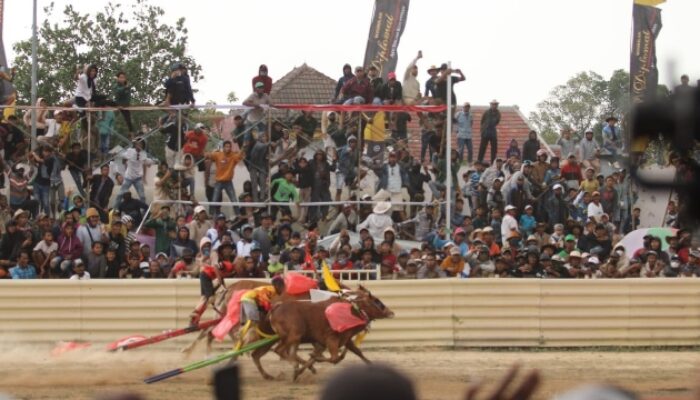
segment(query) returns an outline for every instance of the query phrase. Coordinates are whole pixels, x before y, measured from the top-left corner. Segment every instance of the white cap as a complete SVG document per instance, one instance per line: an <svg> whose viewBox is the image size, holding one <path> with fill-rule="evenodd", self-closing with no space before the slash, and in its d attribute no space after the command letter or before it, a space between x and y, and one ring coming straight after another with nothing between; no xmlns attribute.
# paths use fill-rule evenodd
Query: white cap
<svg viewBox="0 0 700 400"><path fill-rule="evenodd" d="M200 123L195 124L194 128L195 130L200 129L204 129L205 127L205 125L204 124L200 122Z"/></svg>
<svg viewBox="0 0 700 400"><path fill-rule="evenodd" d="M547 151L544 149L539 149L536 154L538 155L536 156L545 155L547 154Z"/></svg>
<svg viewBox="0 0 700 400"><path fill-rule="evenodd" d="M511 210L516 210L516 207L512 205L508 205L505 207L505 211L507 212Z"/></svg>
<svg viewBox="0 0 700 400"><path fill-rule="evenodd" d="M588 258L587 262L593 264L600 264L600 262L598 258L594 256Z"/></svg>
<svg viewBox="0 0 700 400"><path fill-rule="evenodd" d="M194 208L194 213L195 215L200 213L202 212L206 212L206 208L200 205Z"/></svg>
<svg viewBox="0 0 700 400"><path fill-rule="evenodd" d="M559 189L563 189L563 186L560 184L555 184L553 187L554 190Z"/></svg>

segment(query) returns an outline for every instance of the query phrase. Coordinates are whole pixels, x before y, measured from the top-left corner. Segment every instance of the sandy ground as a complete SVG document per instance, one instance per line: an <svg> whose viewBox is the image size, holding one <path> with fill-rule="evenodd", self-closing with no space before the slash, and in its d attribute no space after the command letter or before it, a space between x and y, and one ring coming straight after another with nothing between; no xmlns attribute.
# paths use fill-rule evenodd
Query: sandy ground
<svg viewBox="0 0 700 400"><path fill-rule="evenodd" d="M574 352L478 351L453 350L399 351L367 350L366 355L374 361L394 365L414 379L421 399L460 399L468 385L475 382L495 382L514 362L521 362L525 368L538 368L543 376L543 384L536 393L536 398L546 399L578 384L593 382L617 383L646 397L687 398L698 380L696 367L700 364L700 354L692 351L672 352ZM0 346L0 391L21 399L92 399L101 393L128 390L143 394L148 399L211 399L211 388L206 382L212 369L205 369L181 375L166 381L150 385L142 384L142 378L185 365L205 357L201 352L196 352L190 360L185 360L180 353L155 349L139 349L121 353L107 353L98 348L80 350L57 357L49 356L49 348L4 345ZM304 375L298 383L291 383L291 366L268 354L262 361L269 372L279 378L275 382L263 381L249 358L241 359L243 399L314 399L329 376L342 367L326 364L320 365L318 375ZM357 363L357 358L350 358L344 364Z"/></svg>

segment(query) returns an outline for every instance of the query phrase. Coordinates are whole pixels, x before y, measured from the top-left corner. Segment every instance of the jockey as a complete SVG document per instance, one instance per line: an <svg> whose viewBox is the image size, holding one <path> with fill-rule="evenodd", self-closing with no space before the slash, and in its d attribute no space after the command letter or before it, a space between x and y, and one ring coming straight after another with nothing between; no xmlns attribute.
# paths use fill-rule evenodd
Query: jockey
<svg viewBox="0 0 700 400"><path fill-rule="evenodd" d="M272 285L261 286L250 290L241 296L241 316L240 323L244 325L240 336L243 338L250 328L256 328L258 323L261 319L260 314L261 309L266 313L272 309L272 298L277 295L281 295L284 291L284 280L281 276L277 276L271 280Z"/></svg>
<svg viewBox="0 0 700 400"><path fill-rule="evenodd" d="M235 271L233 263L228 261L221 261L213 265L206 265L202 267L200 274L200 282L201 298L199 303L190 315L190 326L198 325L202 315L207 308L209 301L213 296L217 289L221 286L225 287L224 278L231 276ZM214 280L218 281L216 287L214 285Z"/></svg>

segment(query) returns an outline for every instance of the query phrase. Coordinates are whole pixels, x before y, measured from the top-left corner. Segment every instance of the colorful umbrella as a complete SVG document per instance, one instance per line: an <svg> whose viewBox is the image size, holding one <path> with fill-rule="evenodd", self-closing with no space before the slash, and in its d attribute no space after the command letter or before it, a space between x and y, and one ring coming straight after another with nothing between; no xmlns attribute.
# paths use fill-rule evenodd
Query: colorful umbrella
<svg viewBox="0 0 700 400"><path fill-rule="evenodd" d="M631 258L635 252L643 247L644 236L649 235L655 236L661 239L662 250L668 250L668 244L666 240L667 237L676 235L677 229L669 228L656 227L654 228L644 228L633 231L627 234L618 244L624 246L627 257Z"/></svg>

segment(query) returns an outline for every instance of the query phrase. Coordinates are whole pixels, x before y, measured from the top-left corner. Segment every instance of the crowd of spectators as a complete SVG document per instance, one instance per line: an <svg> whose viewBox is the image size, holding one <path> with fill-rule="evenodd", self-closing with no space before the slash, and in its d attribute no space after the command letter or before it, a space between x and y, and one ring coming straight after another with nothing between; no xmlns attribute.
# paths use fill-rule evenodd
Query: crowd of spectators
<svg viewBox="0 0 700 400"><path fill-rule="evenodd" d="M0 196L0 219L5 223L0 244L0 276L16 278L197 278L204 267L229 262L226 274L232 277L265 277L291 270L317 270L324 261L334 270L376 270L371 279L400 279L501 277L576 278L669 277L700 275L700 251L678 217L676 203L670 201L663 225L681 229L670 238L646 236L643 248L631 254L617 242L640 225L640 213L624 163L627 153L616 117L607 118L601 132L562 130L558 144L563 160L542 143L534 130L522 145L513 141L504 155L497 155L498 126L502 118L496 101L474 122L469 102L442 113L374 112L331 112L318 115L307 110L292 119L268 121L265 107L274 105L270 94L273 82L264 64L251 82L251 94L242 103L249 108L235 118L230 140L211 132L204 123L182 123L173 109L164 113L155 132L165 137L165 155L158 161L144 147L144 131L135 132L131 114L122 108L131 105L129 82L123 72L116 75L109 94L98 93L98 67L91 64L77 74L75 94L69 105L107 108L94 112L95 148L85 148L79 138L88 133L84 109L46 112L47 102L38 100L37 149L32 151L25 129L32 119L8 116L0 125L10 196ZM388 72L386 83L375 68L345 66L331 101L337 104L441 105L457 101L453 88L446 87L451 75L453 86L466 79L459 69L431 66L422 91L417 63L423 57L420 51L400 79L395 72ZM174 64L166 81L163 105L195 105L194 95L185 65ZM115 107L121 113L131 145L111 158L110 138L116 136ZM447 117L452 119L458 146L447 157L444 144ZM144 188L151 164L157 167L151 199ZM240 194L234 190L235 174L248 174ZM62 171L67 168L76 188L66 190ZM420 138L421 154L411 154L408 142ZM476 160L472 148L473 128L481 139ZM223 192L233 205L199 205L198 201L223 202ZM684 159L670 158L679 174L683 174ZM318 245L320 238L337 234L329 246ZM447 193L447 167L452 171L452 193ZM413 118L418 121L420 131L408 130ZM452 204L450 216L445 213L448 197ZM141 235L154 236L150 245ZM167 203L181 198L188 204Z"/></svg>

